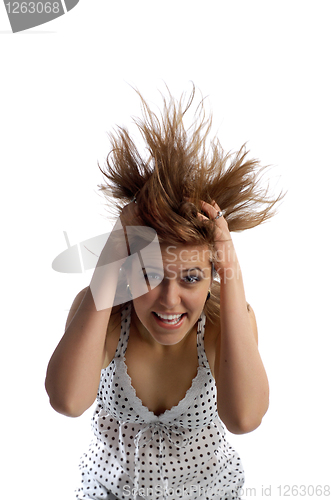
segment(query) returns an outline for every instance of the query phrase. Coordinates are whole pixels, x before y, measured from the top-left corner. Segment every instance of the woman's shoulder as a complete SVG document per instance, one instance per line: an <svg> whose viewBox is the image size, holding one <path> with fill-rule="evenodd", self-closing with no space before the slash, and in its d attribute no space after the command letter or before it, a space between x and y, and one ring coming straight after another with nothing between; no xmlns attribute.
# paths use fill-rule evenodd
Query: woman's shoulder
<svg viewBox="0 0 332 500"><path fill-rule="evenodd" d="M66 330L76 313L76 312L80 305L89 287L87 287L78 292L78 293L74 299L69 311L66 322L65 326L65 330Z"/></svg>
<svg viewBox="0 0 332 500"><path fill-rule="evenodd" d="M206 356L208 360L213 376L214 376L214 370L216 354L219 336L221 333L220 320L214 321L210 320L206 317L206 322L204 340L204 345ZM258 344L258 333L256 320L254 311L253 310L249 303L247 303L247 308L250 322L254 337Z"/></svg>
<svg viewBox="0 0 332 500"><path fill-rule="evenodd" d="M110 316L108 324L107 329L105 340L105 356L103 366L103 368L107 367L111 361L114 357L118 343L120 335L121 327L121 313L124 306L118 305L113 307ZM66 330L72 320L84 297L89 287L89 285L79 292L74 299L66 321L65 330Z"/></svg>
<svg viewBox="0 0 332 500"><path fill-rule="evenodd" d="M214 376L214 368L215 362L217 341L220 333L220 321L211 321L210 319L206 318L204 338L204 348L207 359L213 376Z"/></svg>
<svg viewBox="0 0 332 500"><path fill-rule="evenodd" d="M216 342L221 330L220 326L220 322L219 318L212 320L207 317L206 316L205 336L208 340L208 342ZM257 324L255 314L253 309L249 303L247 303L247 309L250 322L253 332L257 342L258 342Z"/></svg>
<svg viewBox="0 0 332 500"><path fill-rule="evenodd" d="M81 304L84 297L86 293L89 288L89 286L88 286L83 289L79 291L74 299L69 311L66 322L65 328L66 330L76 313L76 312ZM120 305L118 306L114 306L111 312L109 325L110 323L112 324L115 318L115 317L119 316L119 311L121 314L121 307Z"/></svg>

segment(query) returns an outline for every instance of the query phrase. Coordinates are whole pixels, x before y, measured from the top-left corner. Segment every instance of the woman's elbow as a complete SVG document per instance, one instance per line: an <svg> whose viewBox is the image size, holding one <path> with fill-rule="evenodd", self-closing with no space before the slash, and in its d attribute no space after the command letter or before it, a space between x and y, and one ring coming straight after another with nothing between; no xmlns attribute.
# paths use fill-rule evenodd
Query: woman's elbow
<svg viewBox="0 0 332 500"><path fill-rule="evenodd" d="M66 405L62 402L58 402L53 399L50 398L50 404L55 411L65 416L71 417L72 418L76 418L80 416L84 413L85 410L74 408L70 405Z"/></svg>
<svg viewBox="0 0 332 500"><path fill-rule="evenodd" d="M252 432L260 426L263 418L268 408L268 406L259 412L255 412L247 415L243 414L237 417L223 417L219 414L221 419L225 425L227 429L230 432L234 434L244 434Z"/></svg>
<svg viewBox="0 0 332 500"><path fill-rule="evenodd" d="M244 434L249 433L253 431L259 427L262 421L262 419L256 419L254 420L250 420L237 422L225 423L226 427L228 431L234 434Z"/></svg>
<svg viewBox="0 0 332 500"><path fill-rule="evenodd" d="M49 402L52 408L57 412L63 415L74 418L81 416L87 408L84 408L80 405L74 404L73 400L67 402L63 396L64 395L57 395L51 391L47 384L47 380L45 383L45 388L49 398Z"/></svg>

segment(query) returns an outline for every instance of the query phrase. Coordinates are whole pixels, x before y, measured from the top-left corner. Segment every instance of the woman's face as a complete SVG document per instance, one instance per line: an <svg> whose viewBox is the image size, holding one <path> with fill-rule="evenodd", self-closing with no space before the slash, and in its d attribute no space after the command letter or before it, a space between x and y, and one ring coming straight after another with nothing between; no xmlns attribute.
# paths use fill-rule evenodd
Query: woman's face
<svg viewBox="0 0 332 500"><path fill-rule="evenodd" d="M202 312L212 280L210 252L207 246L192 246L182 245L178 246L161 244L162 268L160 258L152 252L149 259L145 255L143 272L146 278L139 278L140 271L139 264L133 264L131 275L129 279L133 297L133 304L139 321L138 328L144 335L149 334L153 340L162 345L174 345L181 341L194 327ZM151 290L143 295L140 292L143 280L148 280Z"/></svg>

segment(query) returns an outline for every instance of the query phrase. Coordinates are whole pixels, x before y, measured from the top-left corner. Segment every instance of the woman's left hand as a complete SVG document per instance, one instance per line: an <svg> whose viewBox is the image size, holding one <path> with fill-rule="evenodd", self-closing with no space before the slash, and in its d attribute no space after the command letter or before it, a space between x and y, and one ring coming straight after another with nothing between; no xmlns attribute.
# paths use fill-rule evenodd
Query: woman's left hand
<svg viewBox="0 0 332 500"><path fill-rule="evenodd" d="M224 217L220 208L214 200L211 204L201 201L203 211L208 214L210 219L214 219L216 222L215 240L215 244L220 242L223 243L226 241L230 241L231 237L226 219ZM207 219L203 214L199 214L202 218Z"/></svg>
<svg viewBox="0 0 332 500"><path fill-rule="evenodd" d="M210 218L215 220L215 235L214 239L215 253L215 259L214 263L216 271L219 273L224 272L228 269L238 265L237 259L233 243L226 219L224 217L220 208L214 200L211 204L201 200L202 209ZM205 215L199 213L198 216L202 219L209 220Z"/></svg>

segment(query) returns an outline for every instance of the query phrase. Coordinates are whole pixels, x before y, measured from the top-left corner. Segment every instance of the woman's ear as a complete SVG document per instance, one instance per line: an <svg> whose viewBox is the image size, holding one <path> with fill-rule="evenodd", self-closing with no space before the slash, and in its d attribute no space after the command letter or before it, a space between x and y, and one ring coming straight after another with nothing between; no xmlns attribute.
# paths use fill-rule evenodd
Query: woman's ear
<svg viewBox="0 0 332 500"><path fill-rule="evenodd" d="M128 288L129 287L130 289L131 282L131 278L130 274L131 274L129 270L128 269L124 269L124 277Z"/></svg>
<svg viewBox="0 0 332 500"><path fill-rule="evenodd" d="M211 275L210 286L211 286L216 273L213 261L211 263Z"/></svg>

